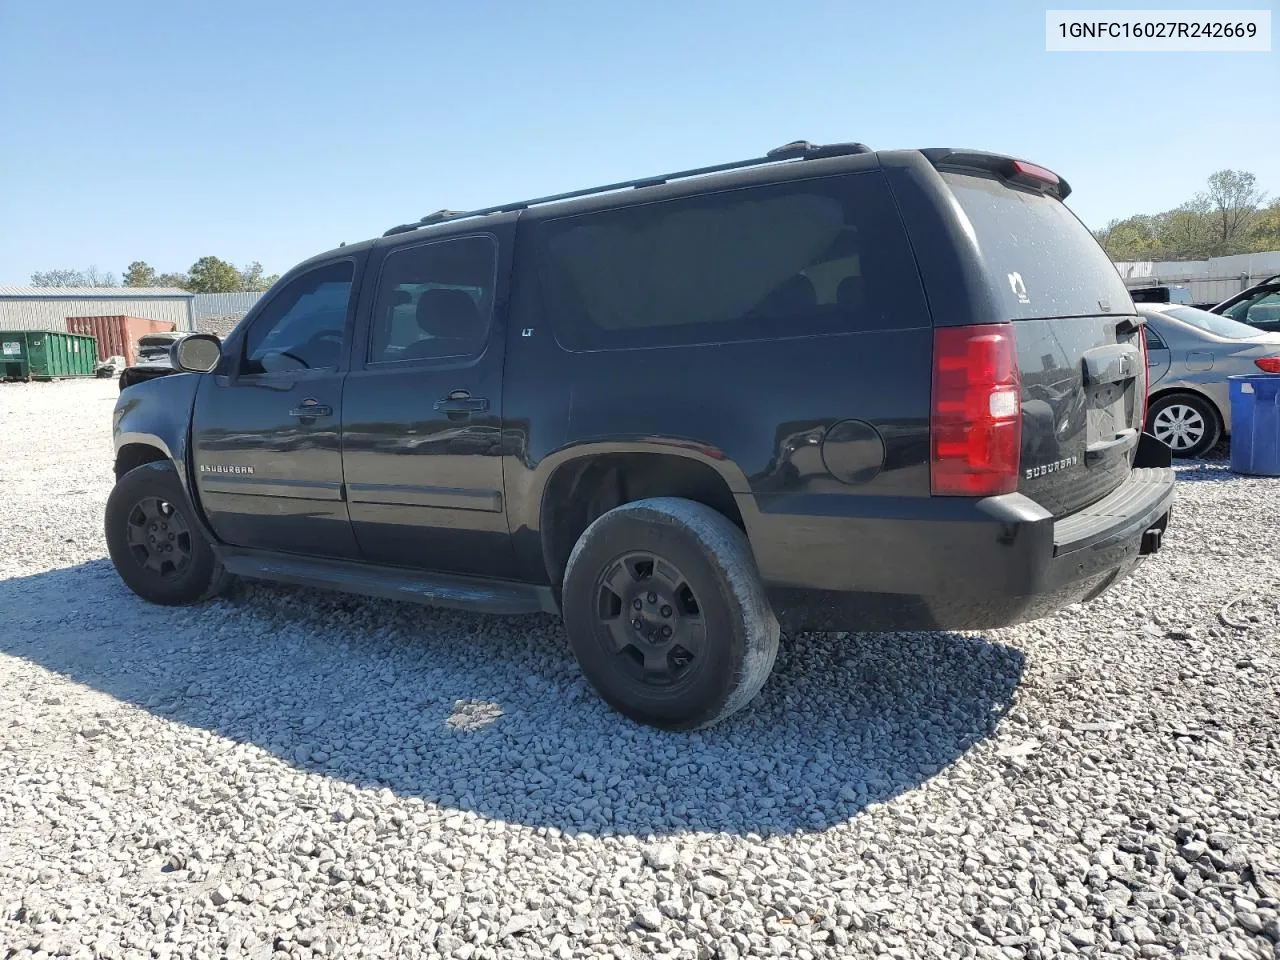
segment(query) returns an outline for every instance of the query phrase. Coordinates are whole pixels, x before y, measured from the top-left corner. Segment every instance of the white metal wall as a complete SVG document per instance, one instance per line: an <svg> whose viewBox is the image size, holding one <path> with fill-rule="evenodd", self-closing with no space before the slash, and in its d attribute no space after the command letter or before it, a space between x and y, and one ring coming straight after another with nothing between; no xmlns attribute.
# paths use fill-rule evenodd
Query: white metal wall
<svg viewBox="0 0 1280 960"><path fill-rule="evenodd" d="M1266 278L1280 273L1280 250L1262 253L1237 255L1192 261L1151 261L1139 262L1117 261L1115 265L1122 278L1132 287L1174 284L1188 287L1193 302L1219 302Z"/></svg>
<svg viewBox="0 0 1280 960"><path fill-rule="evenodd" d="M44 330L67 331L66 318L74 316L103 316L126 315L174 322L179 330L193 329L189 299L166 299L122 298L118 300L36 299L6 299L0 295L0 330Z"/></svg>
<svg viewBox="0 0 1280 960"><path fill-rule="evenodd" d="M209 317L223 317L244 316L262 296L262 292L236 292L230 293L196 294L193 300L194 315L197 320Z"/></svg>

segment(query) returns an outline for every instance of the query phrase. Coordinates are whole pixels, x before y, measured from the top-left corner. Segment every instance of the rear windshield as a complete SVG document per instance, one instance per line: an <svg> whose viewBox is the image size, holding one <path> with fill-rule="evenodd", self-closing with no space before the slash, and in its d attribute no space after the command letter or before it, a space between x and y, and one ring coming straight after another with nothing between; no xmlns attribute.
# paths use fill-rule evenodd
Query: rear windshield
<svg viewBox="0 0 1280 960"><path fill-rule="evenodd" d="M1192 307L1179 306L1163 307L1160 312L1168 316L1184 322L1216 336L1231 339L1250 339L1258 336L1258 329L1223 316Z"/></svg>
<svg viewBox="0 0 1280 960"><path fill-rule="evenodd" d="M1132 313L1132 301L1116 269L1089 231L1062 202L1049 196L1009 187L991 178L948 173L943 176L972 225L989 278L1009 319L1024 319L1092 315L1103 313Z"/></svg>

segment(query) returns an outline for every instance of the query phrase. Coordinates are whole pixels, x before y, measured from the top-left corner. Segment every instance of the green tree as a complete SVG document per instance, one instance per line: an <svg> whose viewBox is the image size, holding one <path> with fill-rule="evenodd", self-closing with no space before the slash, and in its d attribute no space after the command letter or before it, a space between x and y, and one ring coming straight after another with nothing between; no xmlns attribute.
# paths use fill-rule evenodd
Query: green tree
<svg viewBox="0 0 1280 960"><path fill-rule="evenodd" d="M1255 175L1249 172L1226 169L1215 172L1209 178L1209 190L1196 198L1207 209L1214 233L1216 255L1227 255L1238 252L1245 242L1260 205L1267 194L1257 187Z"/></svg>
<svg viewBox="0 0 1280 960"><path fill-rule="evenodd" d="M154 287L158 285L156 270L144 261L135 261L130 263L124 275L123 285L127 287Z"/></svg>
<svg viewBox="0 0 1280 960"><path fill-rule="evenodd" d="M1208 204L1203 198L1199 197L1175 209L1157 216L1157 255L1150 259L1173 260L1200 259L1215 255L1215 243Z"/></svg>
<svg viewBox="0 0 1280 960"><path fill-rule="evenodd" d="M1159 246L1156 218L1141 214L1122 220L1113 220L1095 234L1099 242L1111 258L1118 261L1140 261L1154 259Z"/></svg>
<svg viewBox="0 0 1280 960"><path fill-rule="evenodd" d="M1280 212L1276 203L1264 209L1259 209L1266 196L1252 173L1228 169L1215 172L1208 179L1208 188L1180 206L1152 216L1139 214L1122 220L1112 220L1093 234L1113 260L1173 260L1200 259L1237 253L1280 250Z"/></svg>
<svg viewBox="0 0 1280 960"><path fill-rule="evenodd" d="M239 290L242 281L240 271L232 264L213 256L203 256L189 268L186 289L196 293L210 293L235 292Z"/></svg>
<svg viewBox="0 0 1280 960"><path fill-rule="evenodd" d="M188 278L186 274L180 273L164 273L156 276L154 286L169 288L179 288L186 289L188 284Z"/></svg>
<svg viewBox="0 0 1280 960"><path fill-rule="evenodd" d="M1250 232L1247 244L1248 252L1262 252L1280 250L1280 200L1276 200L1268 207L1261 211L1255 219Z"/></svg>
<svg viewBox="0 0 1280 960"><path fill-rule="evenodd" d="M264 275L263 267L259 262L254 261L241 270L241 291L258 292L268 290L279 278L279 274Z"/></svg>

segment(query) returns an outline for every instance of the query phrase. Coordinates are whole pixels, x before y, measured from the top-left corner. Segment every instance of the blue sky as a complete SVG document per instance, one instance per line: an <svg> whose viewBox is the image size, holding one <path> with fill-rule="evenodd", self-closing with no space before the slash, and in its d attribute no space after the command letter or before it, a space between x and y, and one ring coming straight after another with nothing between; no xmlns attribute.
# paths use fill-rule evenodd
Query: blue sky
<svg viewBox="0 0 1280 960"><path fill-rule="evenodd" d="M144 259L162 271L183 270L205 253L279 272L306 256L443 207L479 206L760 153L787 140L860 140L875 147L968 146L1017 154L1060 171L1077 191L1070 203L1091 227L1133 212L1157 212L1192 196L1216 168L1252 170L1272 196L1280 193L1280 124L1275 123L1280 54L1046 53L1043 4L978 2L870 3L847 0L610 3L369 0L359 3L225 0L211 4L115 2L0 3L0 283L26 283L32 270L93 265L120 274L131 260Z"/></svg>

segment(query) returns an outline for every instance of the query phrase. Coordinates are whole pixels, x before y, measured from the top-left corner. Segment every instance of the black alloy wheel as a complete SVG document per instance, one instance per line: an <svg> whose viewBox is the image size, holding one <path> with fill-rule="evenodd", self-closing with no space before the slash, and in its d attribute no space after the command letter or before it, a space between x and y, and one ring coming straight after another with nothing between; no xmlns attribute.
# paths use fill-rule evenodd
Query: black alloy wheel
<svg viewBox="0 0 1280 960"><path fill-rule="evenodd" d="M597 613L600 641L607 651L620 659L622 668L634 683L668 687L677 684L693 670L704 652L706 628L697 599L686 577L675 564L652 552L629 553L605 570L597 580Z"/></svg>
<svg viewBox="0 0 1280 960"><path fill-rule="evenodd" d="M146 496L135 503L128 515L127 537L131 555L145 569L169 581L180 578L190 565L192 553L192 534L185 517L172 503L155 496Z"/></svg>

